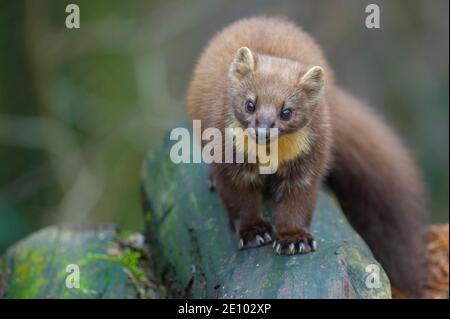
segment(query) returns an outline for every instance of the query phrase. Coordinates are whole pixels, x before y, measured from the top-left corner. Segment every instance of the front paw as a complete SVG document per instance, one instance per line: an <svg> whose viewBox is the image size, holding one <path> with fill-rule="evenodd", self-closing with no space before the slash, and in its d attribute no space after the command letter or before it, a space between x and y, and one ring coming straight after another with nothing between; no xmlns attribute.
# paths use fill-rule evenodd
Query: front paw
<svg viewBox="0 0 450 319"><path fill-rule="evenodd" d="M279 255L282 254L290 254L288 255L297 254L303 254L311 252L316 250L316 242L311 234L305 230L298 230L300 231L282 233L284 232L278 233L276 239L273 243L273 251Z"/></svg>
<svg viewBox="0 0 450 319"><path fill-rule="evenodd" d="M272 242L273 233L272 232L272 225L264 220L257 223L250 226L245 227L241 227L238 234L239 238L238 244L238 248L241 250L247 248L256 247L264 245Z"/></svg>

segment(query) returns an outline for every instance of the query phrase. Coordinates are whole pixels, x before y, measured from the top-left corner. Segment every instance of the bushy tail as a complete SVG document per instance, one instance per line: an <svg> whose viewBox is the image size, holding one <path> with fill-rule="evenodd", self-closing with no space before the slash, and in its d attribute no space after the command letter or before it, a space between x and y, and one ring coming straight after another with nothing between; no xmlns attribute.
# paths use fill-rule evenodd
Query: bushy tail
<svg viewBox="0 0 450 319"><path fill-rule="evenodd" d="M339 89L334 89L330 95L330 109L333 128L334 161L327 180L329 185L336 195L351 224L367 243L376 258L387 272L393 287L412 297L421 297L426 278L424 233L427 221L425 205L426 198L420 174L412 158L394 132L368 107Z"/></svg>

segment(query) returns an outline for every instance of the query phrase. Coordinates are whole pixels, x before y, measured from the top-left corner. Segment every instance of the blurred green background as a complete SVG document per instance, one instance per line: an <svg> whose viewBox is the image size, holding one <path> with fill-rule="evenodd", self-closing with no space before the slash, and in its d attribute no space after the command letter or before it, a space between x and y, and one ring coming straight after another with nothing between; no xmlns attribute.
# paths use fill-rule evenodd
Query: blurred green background
<svg viewBox="0 0 450 319"><path fill-rule="evenodd" d="M185 116L183 97L195 60L210 37L227 24L239 18L259 14L273 14L284 15L294 20L317 39L336 72L339 83L380 110L406 141L422 168L431 197L433 222L448 221L449 139L449 4L448 0L332 1L259 1L195 0L191 1L89 0L72 1L56 0L5 0L0 2L0 188L0 252L8 245L39 227L58 222L98 222L115 223L135 230L143 227L139 197L139 179L140 167L146 152L160 142L165 131L179 123ZM68 30L65 26L65 8L68 3L77 3L81 10L81 30ZM381 9L381 29L367 29L364 24L366 15L365 8L368 3L377 3Z"/></svg>

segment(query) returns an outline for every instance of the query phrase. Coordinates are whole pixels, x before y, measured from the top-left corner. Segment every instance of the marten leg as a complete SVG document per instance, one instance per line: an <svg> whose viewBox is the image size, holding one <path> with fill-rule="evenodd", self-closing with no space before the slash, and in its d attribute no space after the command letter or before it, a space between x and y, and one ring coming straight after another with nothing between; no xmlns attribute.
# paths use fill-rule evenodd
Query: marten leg
<svg viewBox="0 0 450 319"><path fill-rule="evenodd" d="M260 190L251 186L236 186L226 172L213 172L216 189L227 211L231 227L235 230L237 236L239 249L260 246L272 242L272 227L270 223L264 219L261 213L262 195Z"/></svg>
<svg viewBox="0 0 450 319"><path fill-rule="evenodd" d="M311 222L320 185L319 181L304 183L292 181L285 181L280 189L279 195L277 199L277 206L275 219L276 223L276 230L277 234L273 246L274 251L278 254L301 254L310 252L316 250L316 242L313 237L309 232L309 227Z"/></svg>

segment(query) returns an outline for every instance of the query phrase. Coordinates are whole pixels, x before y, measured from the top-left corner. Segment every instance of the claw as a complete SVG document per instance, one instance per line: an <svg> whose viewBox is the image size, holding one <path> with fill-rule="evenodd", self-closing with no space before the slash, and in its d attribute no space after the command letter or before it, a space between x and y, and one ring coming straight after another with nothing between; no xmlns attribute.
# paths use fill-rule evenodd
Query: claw
<svg viewBox="0 0 450 319"><path fill-rule="evenodd" d="M277 244L275 250L275 251L279 256L281 253L281 245L279 244Z"/></svg>
<svg viewBox="0 0 450 319"><path fill-rule="evenodd" d="M290 254L294 254L295 252L295 246L292 242L289 246L289 252Z"/></svg>
<svg viewBox="0 0 450 319"><path fill-rule="evenodd" d="M311 244L311 247L314 252L317 248L317 244L316 240L313 240Z"/></svg>
<svg viewBox="0 0 450 319"><path fill-rule="evenodd" d="M299 246L299 253L304 253L305 251L305 245L302 243L300 243Z"/></svg>
<svg viewBox="0 0 450 319"><path fill-rule="evenodd" d="M243 249L244 247L244 240L241 238L239 241L238 245L239 249Z"/></svg>
<svg viewBox="0 0 450 319"><path fill-rule="evenodd" d="M268 242L272 241L272 239L269 233L264 233L264 238L266 242Z"/></svg>
<svg viewBox="0 0 450 319"><path fill-rule="evenodd" d="M260 245L264 243L264 240L260 235L256 235L255 239L257 244Z"/></svg>
<svg viewBox="0 0 450 319"><path fill-rule="evenodd" d="M273 241L272 247L274 250L277 244L277 242L275 241Z"/></svg>

